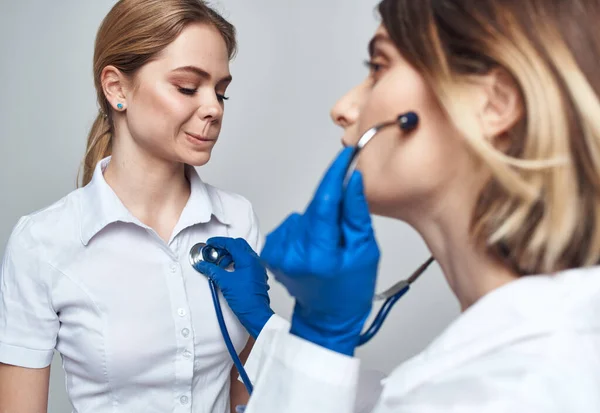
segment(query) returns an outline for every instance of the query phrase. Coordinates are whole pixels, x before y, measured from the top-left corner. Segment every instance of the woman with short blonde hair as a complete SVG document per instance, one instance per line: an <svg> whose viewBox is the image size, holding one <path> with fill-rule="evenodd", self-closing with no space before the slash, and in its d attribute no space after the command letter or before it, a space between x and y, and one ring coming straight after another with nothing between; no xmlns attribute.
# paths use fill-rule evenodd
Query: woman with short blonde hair
<svg viewBox="0 0 600 413"><path fill-rule="evenodd" d="M359 361L351 356L364 338L361 332L372 308L379 256L369 213L406 221L421 234L461 305L463 314L423 352L394 370L384 382L381 397L367 410L377 413L486 412L584 413L600 411L600 77L600 45L596 28L600 13L599 0L383 0L378 7L383 21L370 44L370 76L338 102L331 115L344 130L345 149L331 166L304 214L293 214L268 237L260 258L296 300L291 325L274 316L266 323L243 310L253 301L234 285L242 279L264 280L264 269L257 265L240 269L232 275L206 263L200 268L220 285L230 304L246 328L262 330L248 361L251 376L257 383L246 413L341 413L353 411ZM418 117L418 124L383 128L358 154L357 171L345 180L359 137L375 125L385 124L413 111ZM235 260L245 257L241 242L214 240L208 243L227 248ZM410 341L411 331L401 331L401 337ZM405 308L406 317L419 317Z"/></svg>

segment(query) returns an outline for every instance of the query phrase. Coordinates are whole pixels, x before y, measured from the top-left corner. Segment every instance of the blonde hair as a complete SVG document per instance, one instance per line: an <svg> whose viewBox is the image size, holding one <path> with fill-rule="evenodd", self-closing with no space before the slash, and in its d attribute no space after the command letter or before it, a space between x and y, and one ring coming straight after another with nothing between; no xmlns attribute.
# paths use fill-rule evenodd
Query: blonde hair
<svg viewBox="0 0 600 413"><path fill-rule="evenodd" d="M491 178L480 195L472 220L472 232L474 239L522 275L554 272L566 269L598 264L600 260L600 103L600 76L597 72L600 50L595 28L600 15L600 0L383 0L378 7L384 25L401 53L428 81L452 120L463 134L470 149L491 172ZM526 115L510 133L510 148L501 152L480 135L466 117L461 116L461 83L470 76L487 73L494 68L504 68L519 87Z"/></svg>
<svg viewBox="0 0 600 413"><path fill-rule="evenodd" d="M120 0L111 10L102 22L96 37L93 71L98 104L100 109L88 136L86 153L82 163L83 171L81 185L85 186L90 182L96 165L100 160L111 154L113 129L112 110L104 94L100 78L103 70L107 65L112 65L128 76L132 76L143 66L174 41L186 26L191 23L205 23L214 26L222 35L227 47L230 59L235 55L236 47L235 28L214 10L201 0Z"/></svg>

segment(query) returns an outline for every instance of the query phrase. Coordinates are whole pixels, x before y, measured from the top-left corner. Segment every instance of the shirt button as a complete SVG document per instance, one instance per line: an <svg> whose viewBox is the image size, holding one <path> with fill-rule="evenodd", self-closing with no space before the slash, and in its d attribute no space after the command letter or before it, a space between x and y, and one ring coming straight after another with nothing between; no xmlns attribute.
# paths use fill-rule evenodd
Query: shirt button
<svg viewBox="0 0 600 413"><path fill-rule="evenodd" d="M173 273L175 273L177 269L177 267L174 263L172 266L171 264L170 271Z"/></svg>
<svg viewBox="0 0 600 413"><path fill-rule="evenodd" d="M181 308L180 307L177 311L177 312L180 317L184 317L186 314L186 313L185 309Z"/></svg>
<svg viewBox="0 0 600 413"><path fill-rule="evenodd" d="M180 403L184 405L188 403L189 402L189 398L185 395L180 397Z"/></svg>
<svg viewBox="0 0 600 413"><path fill-rule="evenodd" d="M186 328L184 328L181 332L183 337L187 338L189 336L190 332L190 330Z"/></svg>
<svg viewBox="0 0 600 413"><path fill-rule="evenodd" d="M189 359L192 357L192 353L190 351L186 350L183 354L184 358Z"/></svg>

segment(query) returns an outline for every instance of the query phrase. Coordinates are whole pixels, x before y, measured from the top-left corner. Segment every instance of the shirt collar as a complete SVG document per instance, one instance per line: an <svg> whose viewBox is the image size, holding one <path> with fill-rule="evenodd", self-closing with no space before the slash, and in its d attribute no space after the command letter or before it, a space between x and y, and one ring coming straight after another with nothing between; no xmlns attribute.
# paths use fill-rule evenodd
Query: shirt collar
<svg viewBox="0 0 600 413"><path fill-rule="evenodd" d="M540 343L549 343L543 339L552 335L558 335L565 331L575 331L597 334L600 328L600 321L597 316L600 310L600 267L574 269L551 275L539 275L522 277L492 291L471 306L422 352L396 369L389 377L383 380L386 389L383 397L387 394L396 397L406 394L424 383L431 382L443 372L458 368L480 357L509 347L515 343L538 339Z"/></svg>
<svg viewBox="0 0 600 413"><path fill-rule="evenodd" d="M458 348L463 348L470 343L487 341L492 342L501 339L501 332L523 333L519 326L526 326L524 334L531 334L533 325L537 331L553 331L562 326L568 325L583 329L600 328L600 322L596 315L600 306L597 301L600 297L600 266L572 269L548 275L523 276L496 289L481 298L468 309L437 339L432 344L431 348L451 352Z"/></svg>
<svg viewBox="0 0 600 413"><path fill-rule="evenodd" d="M148 227L131 214L105 180L103 174L112 157L108 156L97 163L93 176L89 184L82 188L80 200L80 218L81 222L80 233L82 243L86 246L93 237L108 225L118 222L131 223L149 229ZM186 175L190 182L190 196L187 203L173 232L173 237L186 228L198 224L209 222L213 216L226 226L231 224L224 209L220 198L216 190L202 181L194 167L186 165Z"/></svg>

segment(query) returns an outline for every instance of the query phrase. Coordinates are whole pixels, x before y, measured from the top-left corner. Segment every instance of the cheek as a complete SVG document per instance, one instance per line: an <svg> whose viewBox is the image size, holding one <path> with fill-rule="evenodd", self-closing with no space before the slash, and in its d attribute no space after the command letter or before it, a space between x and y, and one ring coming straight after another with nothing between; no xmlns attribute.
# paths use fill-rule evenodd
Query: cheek
<svg viewBox="0 0 600 413"><path fill-rule="evenodd" d="M157 139L164 140L177 134L182 125L192 116L195 110L191 103L191 99L172 90L165 86L156 86L154 87L141 87L137 90L134 98L128 110L128 121L131 133L136 137L140 139Z"/></svg>
<svg viewBox="0 0 600 413"><path fill-rule="evenodd" d="M414 111L420 114L422 108L428 106L428 90L420 77L412 69L404 68L391 71L383 76L375 85L369 93L365 94L365 100L361 110L358 125L359 130L364 132L379 123L386 122L396 119L400 115L410 111Z"/></svg>
<svg viewBox="0 0 600 413"><path fill-rule="evenodd" d="M464 147L433 96L423 84L414 82L398 84L394 87L381 88L381 92L377 97L375 88L369 106L364 108L364 119L370 118L373 124L391 119L404 112L413 110L419 114L420 122L416 130L406 134L396 127L386 129L375 136L361 153L358 165L364 176L365 190L372 212L380 215L402 217L397 215L403 207L416 206L421 202L433 197L444 188L452 177L458 164L463 157ZM363 130L373 125L368 123Z"/></svg>
<svg viewBox="0 0 600 413"><path fill-rule="evenodd" d="M392 132L377 137L377 142L371 141L372 146L364 150L358 163L358 167L364 175L365 192L372 210L376 214L395 217L403 208L418 207L429 200L439 198L440 194L449 188L452 180L456 178L461 161L465 159L466 152L456 136L449 135L446 129L434 125L430 127L424 127L417 133L407 136Z"/></svg>

